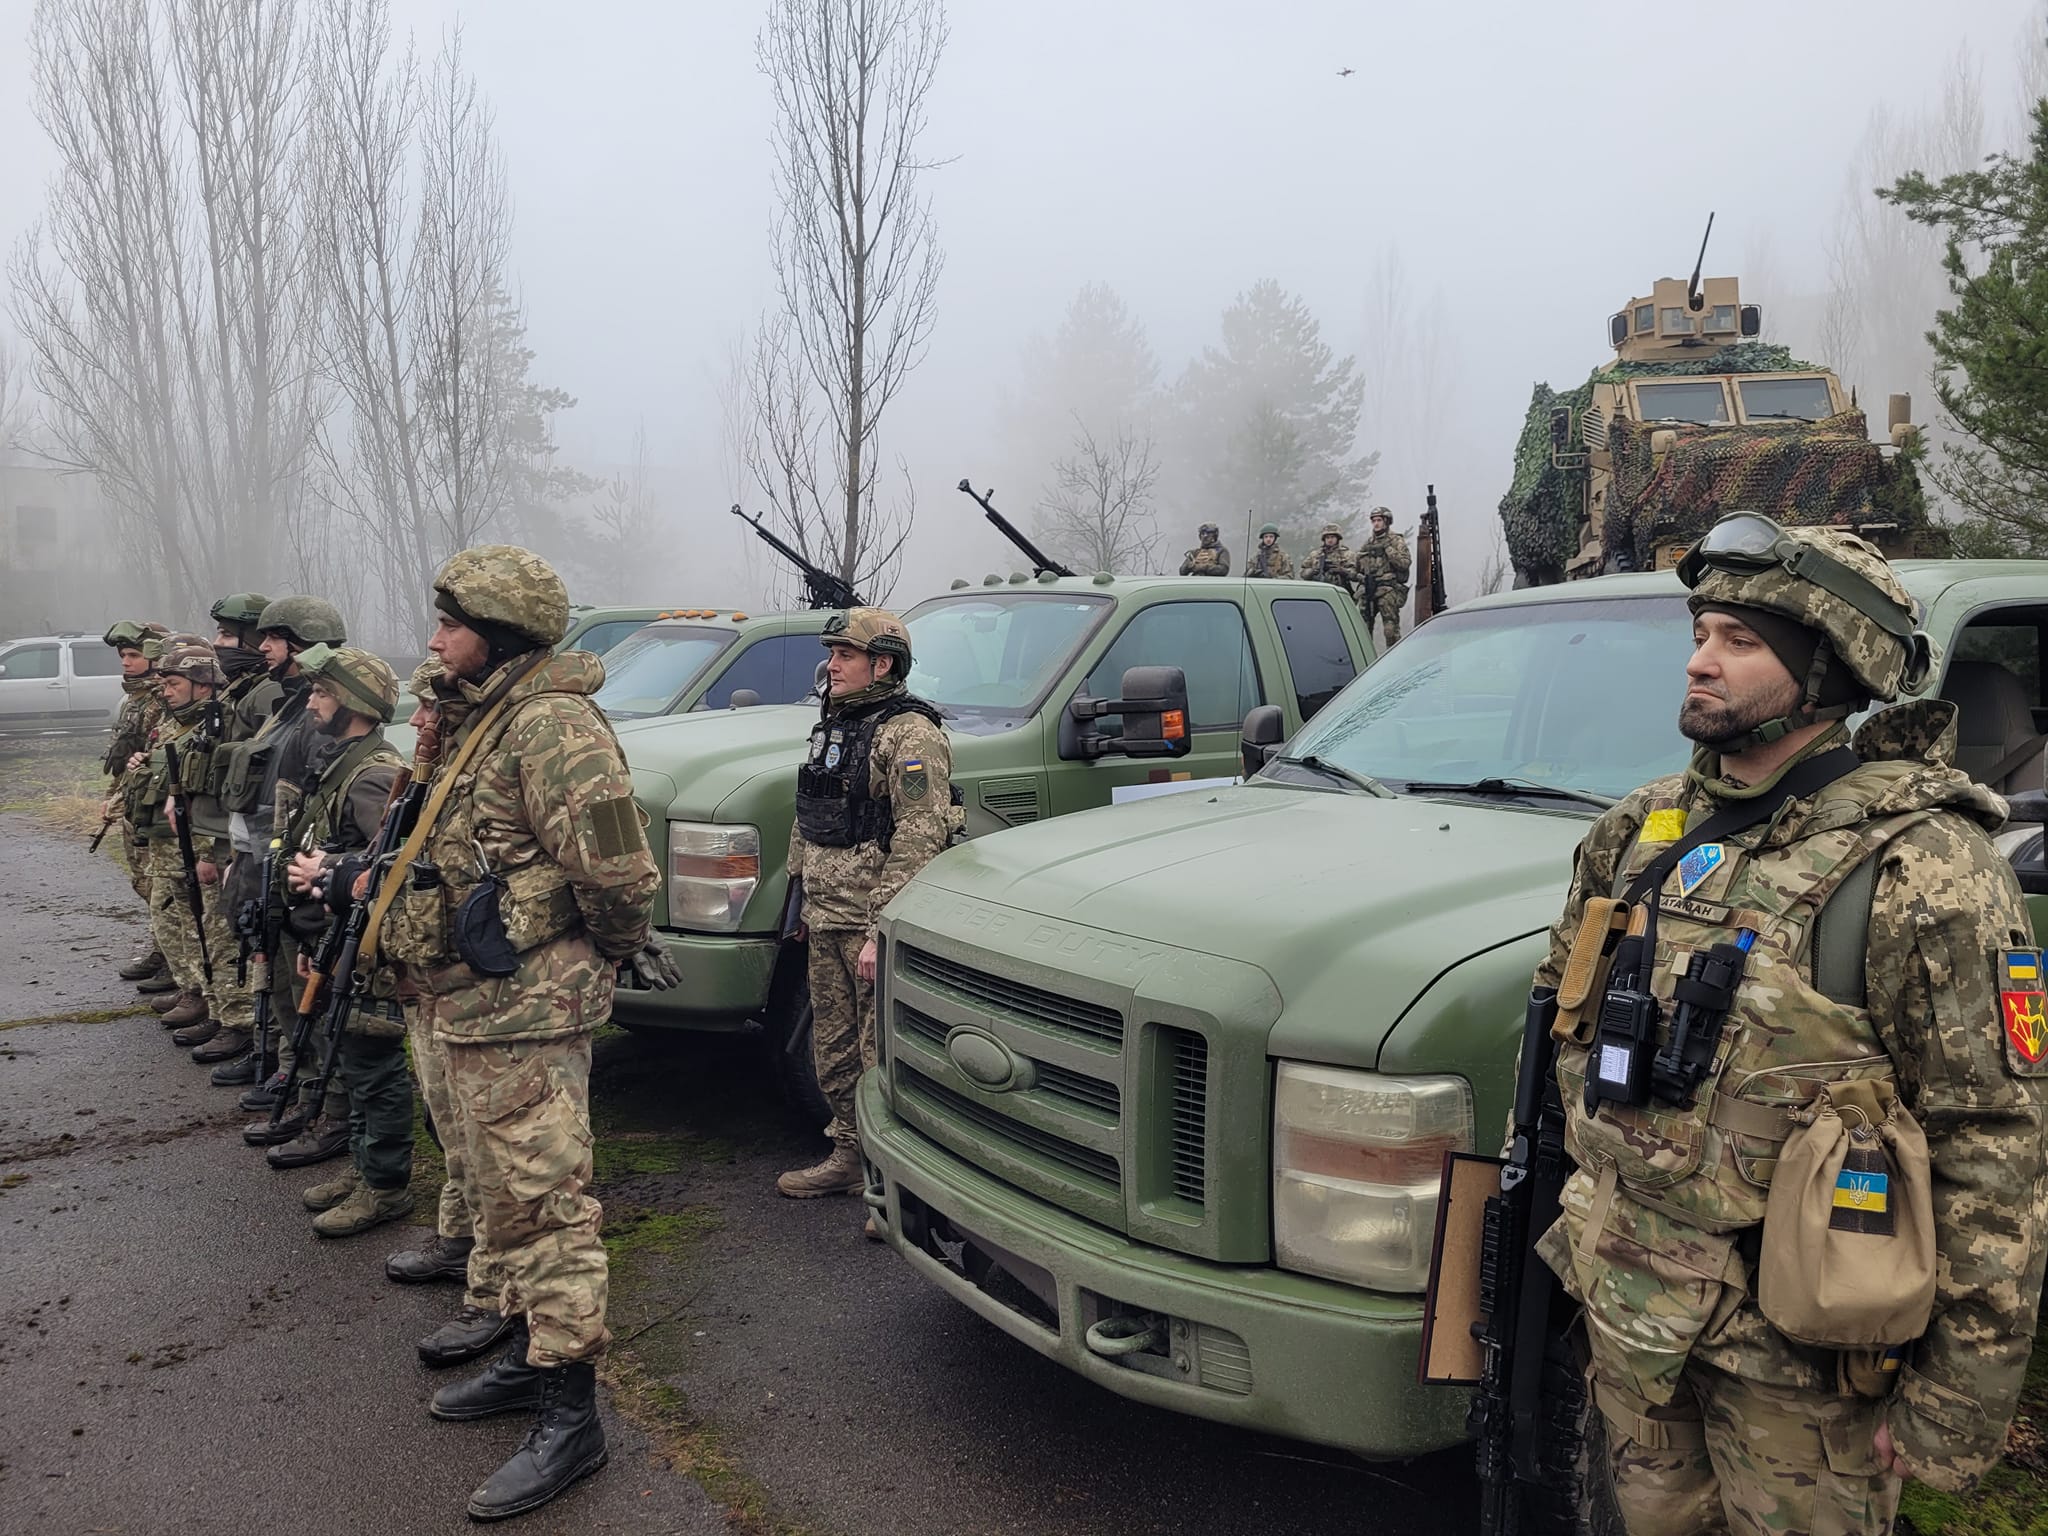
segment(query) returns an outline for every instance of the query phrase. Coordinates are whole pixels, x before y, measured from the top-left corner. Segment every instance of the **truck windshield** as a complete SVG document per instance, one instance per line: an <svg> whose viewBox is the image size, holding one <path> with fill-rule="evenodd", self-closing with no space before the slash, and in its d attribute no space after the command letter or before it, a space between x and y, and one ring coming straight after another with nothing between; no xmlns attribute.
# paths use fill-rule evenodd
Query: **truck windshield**
<svg viewBox="0 0 2048 1536"><path fill-rule="evenodd" d="M1695 380L1691 381L1640 382L1635 385L1636 404L1645 421L1677 420L1711 425L1730 423L1725 392L1719 380Z"/></svg>
<svg viewBox="0 0 2048 1536"><path fill-rule="evenodd" d="M913 608L905 617L914 659L908 679L910 691L941 708L951 728L969 734L994 734L1016 728L1031 718L1076 651L1112 609L1110 598L1063 593L992 591L935 598Z"/></svg>
<svg viewBox="0 0 2048 1536"><path fill-rule="evenodd" d="M694 625L656 624L647 626L615 646L604 657L606 681L593 698L600 708L613 720L635 719L663 713L709 662L736 639L734 631Z"/></svg>
<svg viewBox="0 0 2048 1536"><path fill-rule="evenodd" d="M1803 376L1789 378L1745 379L1738 382L1744 420L1794 419L1818 422L1834 413L1827 381L1822 377Z"/></svg>
<svg viewBox="0 0 2048 1536"><path fill-rule="evenodd" d="M1445 613L1406 637L1320 713L1287 748L1288 757L1321 759L1400 793L1408 785L1506 780L1616 797L1685 765L1690 748L1676 727L1691 643L1691 619L1681 595L1638 598L1566 600ZM1265 773L1290 780L1295 770L1275 764ZM1545 800L1546 808L1571 809L1568 802Z"/></svg>

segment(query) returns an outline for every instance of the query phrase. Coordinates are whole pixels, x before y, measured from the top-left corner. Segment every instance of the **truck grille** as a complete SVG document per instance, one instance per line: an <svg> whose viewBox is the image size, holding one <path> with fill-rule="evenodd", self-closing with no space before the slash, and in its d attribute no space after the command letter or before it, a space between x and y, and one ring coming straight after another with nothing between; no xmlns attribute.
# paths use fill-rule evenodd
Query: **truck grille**
<svg viewBox="0 0 2048 1536"><path fill-rule="evenodd" d="M1116 1159L1108 1154L1074 1144L1058 1136L1011 1119L912 1071L899 1075L899 1090L913 1100L925 1100L929 1111L936 1110L951 1119L973 1126L995 1144L1009 1149L1013 1155L1048 1159L1101 1186L1104 1194L1121 1196L1121 1172Z"/></svg>
<svg viewBox="0 0 2048 1536"><path fill-rule="evenodd" d="M1173 1189L1178 1197L1197 1205L1205 1205L1207 1188L1206 1173L1208 1047L1204 1036L1179 1028L1163 1028L1164 1043L1171 1052L1173 1093L1172 1100L1171 1160Z"/></svg>
<svg viewBox="0 0 2048 1536"><path fill-rule="evenodd" d="M900 952L899 964L911 978L1019 1022L1109 1052L1121 1052L1124 1035L1124 1019L1115 1009L1070 998L973 968L907 945Z"/></svg>
<svg viewBox="0 0 2048 1536"><path fill-rule="evenodd" d="M1064 1107L1081 1110L1113 1126L1120 1115L1121 1095L1118 1084L1031 1058L1037 1088L1024 1090L1028 1094L1036 1092L1059 1102ZM936 1052L944 1052L949 1032L948 1026L910 1005L899 1001L894 1007L898 1034L925 1044Z"/></svg>

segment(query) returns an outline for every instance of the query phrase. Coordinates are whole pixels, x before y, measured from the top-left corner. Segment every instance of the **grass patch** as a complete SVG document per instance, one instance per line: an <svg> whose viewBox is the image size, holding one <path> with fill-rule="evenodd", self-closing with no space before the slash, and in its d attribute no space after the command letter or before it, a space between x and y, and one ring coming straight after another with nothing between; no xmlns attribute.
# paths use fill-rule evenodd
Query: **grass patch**
<svg viewBox="0 0 2048 1536"><path fill-rule="evenodd" d="M2005 1458L1970 1495L1946 1495L1914 1482L1906 1483L1900 1502L1900 1530L1920 1536L2039 1536L2048 1530L2048 1340L2041 1331L2030 1359L2015 1419L2007 1441Z"/></svg>
<svg viewBox="0 0 2048 1536"><path fill-rule="evenodd" d="M724 1217L714 1208L707 1206L686 1207L675 1212L642 1205L606 1203L603 1224L603 1239L610 1264L623 1268L653 1259L674 1260L682 1256L699 1238L722 1229Z"/></svg>
<svg viewBox="0 0 2048 1536"><path fill-rule="evenodd" d="M446 1164L444 1154L428 1131L424 1097L416 1091L414 1098L413 1149L409 1190L414 1199L416 1209L431 1216L438 1211L441 1188L446 1178Z"/></svg>
<svg viewBox="0 0 2048 1536"><path fill-rule="evenodd" d="M0 1031L39 1026L72 1023L100 1023L140 1016L148 1012L146 1004L37 1016L0 1022Z"/></svg>
<svg viewBox="0 0 2048 1536"><path fill-rule="evenodd" d="M716 1431L692 1411L684 1392L656 1376L630 1352L618 1351L608 1357L602 1372L620 1410L652 1437L654 1459L665 1468L691 1478L725 1509L729 1530L740 1536L813 1536L813 1529L782 1521L774 1513L766 1488L741 1468Z"/></svg>
<svg viewBox="0 0 2048 1536"><path fill-rule="evenodd" d="M594 1153L594 1181L605 1183L636 1176L678 1173L693 1163L730 1162L735 1154L730 1142L683 1132L634 1131L616 1128L612 1117L593 1106Z"/></svg>

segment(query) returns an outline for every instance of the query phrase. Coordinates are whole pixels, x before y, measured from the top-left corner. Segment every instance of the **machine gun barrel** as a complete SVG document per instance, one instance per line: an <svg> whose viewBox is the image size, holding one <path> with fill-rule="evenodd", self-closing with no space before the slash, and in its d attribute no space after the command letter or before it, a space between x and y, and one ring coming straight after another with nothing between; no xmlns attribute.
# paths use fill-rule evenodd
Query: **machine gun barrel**
<svg viewBox="0 0 2048 1536"><path fill-rule="evenodd" d="M730 508L731 513L749 525L761 539L782 556L802 575L806 585L810 607L814 609L850 609L867 605L849 582L837 575L822 569L765 526L759 515L749 517L737 503Z"/></svg>
<svg viewBox="0 0 2048 1536"><path fill-rule="evenodd" d="M977 493L967 478L962 478L957 488L971 497L980 505L989 521L1033 563L1034 575L1050 573L1061 577L1073 577L1076 573L1066 566L1051 559L993 506L993 489L986 493Z"/></svg>

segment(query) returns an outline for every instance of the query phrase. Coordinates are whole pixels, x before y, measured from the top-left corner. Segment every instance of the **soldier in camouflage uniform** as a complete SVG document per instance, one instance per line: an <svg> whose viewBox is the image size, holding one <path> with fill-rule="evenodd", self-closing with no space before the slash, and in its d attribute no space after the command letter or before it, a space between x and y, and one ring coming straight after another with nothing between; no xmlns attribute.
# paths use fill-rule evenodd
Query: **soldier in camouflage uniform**
<svg viewBox="0 0 2048 1536"><path fill-rule="evenodd" d="M1250 562L1249 575L1253 577L1276 579L1292 579L1294 572L1292 561L1278 543L1279 529L1276 523L1268 522L1261 526L1257 547Z"/></svg>
<svg viewBox="0 0 2048 1536"><path fill-rule="evenodd" d="M1326 523L1320 531L1320 548L1303 562L1300 579L1339 586L1347 592L1355 591L1356 576L1352 553L1342 542L1343 530L1336 523Z"/></svg>
<svg viewBox="0 0 2048 1536"><path fill-rule="evenodd" d="M394 713L399 690L394 672L379 658L359 648L315 645L299 655L300 671L312 680L306 708L322 738L306 777L307 793L294 818L303 832L285 877L294 900L287 920L308 947L345 911L363 853L375 840L402 769L401 760L380 732ZM340 1041L337 1071L344 1084L349 1113L342 1125L350 1158L341 1174L303 1192L317 1235L330 1238L352 1236L411 1213L412 1096L404 1058L403 1031L395 1003L360 990ZM311 974L302 956L302 979Z"/></svg>
<svg viewBox="0 0 2048 1536"><path fill-rule="evenodd" d="M1355 554L1355 587L1361 617L1369 637L1373 636L1375 618L1381 623L1385 645L1390 646L1400 638L1402 606L1407 597L1412 561L1405 539L1392 530L1393 515L1387 507L1375 507L1368 517L1374 532Z"/></svg>
<svg viewBox="0 0 2048 1536"><path fill-rule="evenodd" d="M126 810L124 788L138 758L146 754L152 734L163 712L156 667L165 630L158 624L123 621L111 626L102 640L117 651L122 672L123 703L116 717L102 770L111 780L102 810L106 827L119 830L121 851L128 864L132 886L147 908L149 899L145 845L138 842ZM138 983L139 992L164 992L176 988L152 934L147 928L136 954L119 968L120 977Z"/></svg>
<svg viewBox="0 0 2048 1536"><path fill-rule="evenodd" d="M1230 552L1220 545L1218 526L1212 523L1202 523L1198 530L1199 546L1186 552L1178 574L1185 576L1192 575L1222 577L1230 573Z"/></svg>
<svg viewBox="0 0 2048 1536"><path fill-rule="evenodd" d="M678 977L649 936L659 874L646 842L622 752L591 696L604 680L601 662L585 651L554 652L569 623L567 592L553 568L526 549L488 544L453 555L434 582L439 624L429 644L470 713L444 742L431 793L372 905L361 965L371 974L381 955L420 996L421 1025L444 1047L453 1121L440 1130L463 1144L481 1239L499 1267L498 1311L516 1319L511 1347L479 1376L437 1391L430 1412L451 1421L537 1409L538 1419L522 1447L473 1493L471 1516L495 1520L536 1507L603 1465L607 1452L595 1398L595 1362L605 1352L607 1272L599 1203L586 1192L592 1173L588 1096L592 1032L609 1019L616 969L625 964L654 986Z"/></svg>
<svg viewBox="0 0 2048 1536"><path fill-rule="evenodd" d="M904 678L912 662L908 633L897 617L881 609L854 609L829 621L821 637L828 650L828 690L800 777L787 865L792 880L801 882L801 920L807 932L813 1059L820 1090L832 1109L830 1154L814 1167L782 1173L776 1184L783 1196L805 1198L856 1191L864 1186L854 1108L857 1079L875 1060L873 1005L877 918L881 910L949 841L958 823L953 804L950 745L935 709L908 693Z"/></svg>
<svg viewBox="0 0 2048 1536"><path fill-rule="evenodd" d="M2006 806L1954 768L1955 706L1930 697L1877 713L1850 738L1841 721L1871 700L1891 700L1927 659L1908 596L1878 552L1852 535L1736 514L1721 521L1679 569L1692 591L1696 646L1679 725L1699 745L1688 772L1646 785L1600 817L1578 850L1569 898L1536 981L1549 986L1601 950L1587 904L1613 896L1706 815L1767 793L1798 764L1803 788L1760 825L1699 847L1674 866L1660 897L1648 969L1669 1013L1675 960L1753 934L1720 1034L1702 1056L1691 1102L1587 1100L1591 1031L1561 1025L1557 1071L1574 1171L1540 1251L1584 1309L1595 1399L1605 1420L1617 1503L1630 1531L1879 1532L1890 1530L1904 1474L1949 1491L1967 1487L1998 1458L2034 1333L2048 1211L2042 1143L2048 1042L2013 1027L2009 975L2039 974L2040 959L2014 875L1989 838ZM1781 1147L1823 1087L1850 1078L1894 1099L1925 1129L1932 1179L1934 1299L1925 1333L1900 1349L1816 1347L1781 1334L1758 1301L1766 1191ZM1823 991L1814 914L1868 860L1868 918L1860 999Z"/></svg>

